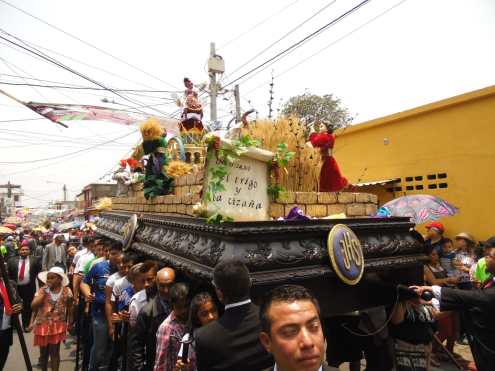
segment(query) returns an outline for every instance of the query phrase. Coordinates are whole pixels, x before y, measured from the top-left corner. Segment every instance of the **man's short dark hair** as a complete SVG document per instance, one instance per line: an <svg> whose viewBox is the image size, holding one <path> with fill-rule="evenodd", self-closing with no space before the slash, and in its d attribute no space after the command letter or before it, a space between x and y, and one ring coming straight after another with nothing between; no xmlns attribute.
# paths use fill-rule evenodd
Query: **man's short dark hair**
<svg viewBox="0 0 495 371"><path fill-rule="evenodd" d="M237 302L249 298L251 282L248 269L244 263L239 260L225 260L216 265L213 274L213 282L216 288L222 292L226 301L231 302Z"/></svg>
<svg viewBox="0 0 495 371"><path fill-rule="evenodd" d="M172 306L179 303L182 304L186 304L188 305L190 299L189 298L189 291L190 293L189 287L186 283L182 282L178 283L176 283L171 286L170 291L170 302Z"/></svg>
<svg viewBox="0 0 495 371"><path fill-rule="evenodd" d="M269 309L273 302L292 303L296 301L309 301L313 303L316 308L318 315L320 315L320 310L318 301L312 294L311 292L304 287L299 285L282 285L271 290L266 294L264 295L260 309L260 319L262 331L268 334L271 332L271 320L268 314Z"/></svg>
<svg viewBox="0 0 495 371"><path fill-rule="evenodd" d="M136 263L138 259L136 254L131 252L126 252L123 257L122 262L123 263L125 264L130 263Z"/></svg>
<svg viewBox="0 0 495 371"><path fill-rule="evenodd" d="M93 236L84 236L82 240L83 245L85 245L86 246L95 242L95 237Z"/></svg>
<svg viewBox="0 0 495 371"><path fill-rule="evenodd" d="M122 251L122 243L118 242L113 242L111 245L110 250L113 250Z"/></svg>
<svg viewBox="0 0 495 371"><path fill-rule="evenodd" d="M150 260L148 260L143 262L140 269L139 268L139 272L143 274L148 272L151 270L155 270L153 271L157 272L158 265L156 261Z"/></svg>
<svg viewBox="0 0 495 371"><path fill-rule="evenodd" d="M449 243L452 244L453 244L453 241L449 238L443 238L442 241L441 245L443 246Z"/></svg>

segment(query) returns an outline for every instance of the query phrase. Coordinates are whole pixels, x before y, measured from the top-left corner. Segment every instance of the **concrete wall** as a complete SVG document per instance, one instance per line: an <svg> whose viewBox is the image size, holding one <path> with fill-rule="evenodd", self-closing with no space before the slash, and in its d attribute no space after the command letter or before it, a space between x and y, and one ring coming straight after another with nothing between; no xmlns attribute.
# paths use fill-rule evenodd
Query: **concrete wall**
<svg viewBox="0 0 495 371"><path fill-rule="evenodd" d="M460 208L460 213L456 216L440 220L446 225L448 235L452 236L462 231L470 232L478 239L485 239L495 234L495 196L495 112L495 86L490 87L347 128L342 132L337 132L337 137L334 154L345 176L353 183L394 178L401 178L401 182L395 185L395 196L410 194L431 194L441 197ZM382 193L379 197L380 204L387 199Z"/></svg>

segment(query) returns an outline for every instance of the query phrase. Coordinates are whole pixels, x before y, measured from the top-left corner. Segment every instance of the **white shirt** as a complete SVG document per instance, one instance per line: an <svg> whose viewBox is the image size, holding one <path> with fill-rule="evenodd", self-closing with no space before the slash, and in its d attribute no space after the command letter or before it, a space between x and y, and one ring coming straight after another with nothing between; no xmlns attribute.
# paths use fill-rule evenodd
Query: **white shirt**
<svg viewBox="0 0 495 371"><path fill-rule="evenodd" d="M116 281L123 277L120 274L120 272L116 272L109 276L106 282L106 286L109 287L113 288L115 285Z"/></svg>
<svg viewBox="0 0 495 371"><path fill-rule="evenodd" d="M82 248L84 249L79 250L75 255L73 259L73 265L75 266L82 255L86 254L88 251L88 249L86 248Z"/></svg>
<svg viewBox="0 0 495 371"><path fill-rule="evenodd" d="M246 300L239 302L237 302L225 305L225 310L231 309L232 308L241 306L247 304L251 303L251 301L250 299L246 299Z"/></svg>
<svg viewBox="0 0 495 371"><path fill-rule="evenodd" d="M88 250L85 254L81 255L77 262L76 267L75 265L74 273L77 274L82 272L86 263L90 260L94 258L94 254Z"/></svg>
<svg viewBox="0 0 495 371"><path fill-rule="evenodd" d="M111 299L111 301L119 301L122 293L125 289L131 286L131 284L127 278L127 276L117 279L113 287Z"/></svg>
<svg viewBox="0 0 495 371"><path fill-rule="evenodd" d="M140 311L145 305L147 302L147 298L146 291L147 290L143 289L132 296L129 307L129 316L130 314L129 322L132 327L136 324L137 317Z"/></svg>
<svg viewBox="0 0 495 371"><path fill-rule="evenodd" d="M18 272L17 282L19 286L21 286L29 284L30 280L30 264L28 256L24 259L21 257L19 257ZM24 260L25 261L25 267L23 281L19 280L19 275L21 271L21 267Z"/></svg>

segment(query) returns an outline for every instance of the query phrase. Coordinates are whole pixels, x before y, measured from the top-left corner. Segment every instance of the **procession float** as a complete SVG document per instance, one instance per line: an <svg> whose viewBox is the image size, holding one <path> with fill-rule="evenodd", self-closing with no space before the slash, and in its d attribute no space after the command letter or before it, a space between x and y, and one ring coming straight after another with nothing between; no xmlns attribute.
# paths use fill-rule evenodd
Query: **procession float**
<svg viewBox="0 0 495 371"><path fill-rule="evenodd" d="M99 216L97 233L123 243L124 249L129 249L172 266L197 286L210 286L214 267L221 260L235 258L242 260L250 269L253 285L252 293L255 299L269 288L284 283L299 283L313 290L320 300L323 313L330 315L394 302L398 297L397 284L407 285L421 282L424 256L422 238L411 229L415 225L407 218L376 218L378 200L376 195L356 192L342 174L332 153L335 136L320 122L314 123L310 131L295 117L282 117L275 120L249 121L247 114L229 131L208 131L202 123L203 111L191 81L186 77L184 99L179 102L184 110L178 126L178 135L170 136L157 120L151 118L141 125L142 142L128 159L121 161L117 180L123 188Z"/></svg>

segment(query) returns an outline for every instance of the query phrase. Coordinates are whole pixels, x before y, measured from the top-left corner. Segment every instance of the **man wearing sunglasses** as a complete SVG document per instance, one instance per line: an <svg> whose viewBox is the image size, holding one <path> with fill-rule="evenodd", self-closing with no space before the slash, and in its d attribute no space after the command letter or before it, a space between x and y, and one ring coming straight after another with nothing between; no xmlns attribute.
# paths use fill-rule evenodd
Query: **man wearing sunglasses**
<svg viewBox="0 0 495 371"><path fill-rule="evenodd" d="M470 346L478 371L486 371L493 370L495 363L495 277L495 235L484 243L485 249L486 271L490 276L482 285L480 289L476 290L464 290L435 286L411 287L420 295L425 291L431 291L436 298L432 300L434 305L439 304L439 310L444 311L455 310L460 313L467 332Z"/></svg>

